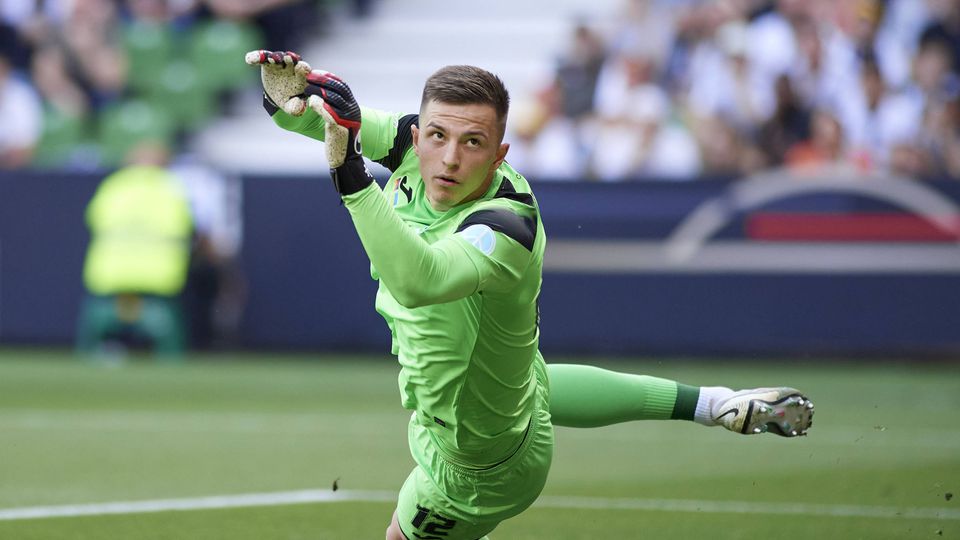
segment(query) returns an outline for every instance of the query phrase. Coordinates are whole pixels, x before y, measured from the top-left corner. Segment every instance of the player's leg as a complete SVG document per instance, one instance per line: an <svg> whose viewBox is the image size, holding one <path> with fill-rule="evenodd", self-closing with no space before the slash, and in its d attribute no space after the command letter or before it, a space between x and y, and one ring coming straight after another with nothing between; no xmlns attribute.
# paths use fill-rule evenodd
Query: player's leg
<svg viewBox="0 0 960 540"><path fill-rule="evenodd" d="M451 462L444 458L429 432L412 418L408 433L411 452L418 465L407 478L400 490L396 512L387 533L389 539L442 538L446 540L484 540L500 523L521 513L537 499L545 485L552 461L554 442L554 431L548 408L548 381L545 367L541 361L534 367L538 383L530 423L517 449L509 456L492 468L472 469Z"/></svg>
<svg viewBox="0 0 960 540"><path fill-rule="evenodd" d="M385 535L385 540L408 540L403 534L400 528L398 523L396 511L394 511L392 517L391 521L386 530Z"/></svg>
<svg viewBox="0 0 960 540"><path fill-rule="evenodd" d="M176 360L182 357L185 347L185 332L180 308L176 299L164 297L143 297L139 323L144 332L149 336L154 345L155 351L158 356L166 360Z"/></svg>
<svg viewBox="0 0 960 540"><path fill-rule="evenodd" d="M416 538L442 538L446 540L475 540L483 537L498 526L499 521L486 519L474 512L463 512L464 501L468 500L465 493L456 493L457 489L443 480L450 478L451 471L447 471L445 466L439 465L443 470L437 471L440 482L435 481L419 466L413 470L400 490L397 507L387 533L387 540L412 540ZM441 484L444 489L455 491L448 495L441 490Z"/></svg>
<svg viewBox="0 0 960 540"><path fill-rule="evenodd" d="M386 540L410 540L402 531L400 527L396 511L393 514L391 522L386 531ZM477 540L489 540L489 536L484 536Z"/></svg>
<svg viewBox="0 0 960 540"><path fill-rule="evenodd" d="M748 390L737 392L725 387L696 387L661 378L610 371L592 366L567 364L551 364L547 366L550 384L550 409L554 425L573 427L596 427L636 420L663 420L668 419L691 420L704 425L722 425L732 431L747 434L770 432L786 436L803 435L812 423L813 405L808 399L795 389L785 387Z"/></svg>
<svg viewBox="0 0 960 540"><path fill-rule="evenodd" d="M88 295L83 302L78 323L76 346L77 354L92 356L100 352L103 340L110 330L120 326L116 313L114 297L107 297Z"/></svg>
<svg viewBox="0 0 960 540"><path fill-rule="evenodd" d="M396 511L394 511L391 521L386 531L386 540L409 540L402 531L399 525Z"/></svg>

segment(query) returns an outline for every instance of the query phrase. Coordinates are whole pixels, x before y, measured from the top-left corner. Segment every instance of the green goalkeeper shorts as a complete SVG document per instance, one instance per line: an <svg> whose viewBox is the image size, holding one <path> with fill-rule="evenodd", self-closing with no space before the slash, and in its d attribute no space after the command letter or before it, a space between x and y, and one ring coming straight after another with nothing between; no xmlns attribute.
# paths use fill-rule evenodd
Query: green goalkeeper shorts
<svg viewBox="0 0 960 540"><path fill-rule="evenodd" d="M418 457L418 463L429 463L432 470L428 471L418 465L407 478L398 497L397 518L402 530L408 539L473 540L481 538L495 529L499 523L524 511L537 499L545 484L552 459L554 436L548 405L549 391L545 366L539 357L535 363L538 385L535 408L527 431L518 449L505 461L493 467L481 470L465 468L452 463L441 455L425 429L412 420L409 430L411 451Z"/></svg>

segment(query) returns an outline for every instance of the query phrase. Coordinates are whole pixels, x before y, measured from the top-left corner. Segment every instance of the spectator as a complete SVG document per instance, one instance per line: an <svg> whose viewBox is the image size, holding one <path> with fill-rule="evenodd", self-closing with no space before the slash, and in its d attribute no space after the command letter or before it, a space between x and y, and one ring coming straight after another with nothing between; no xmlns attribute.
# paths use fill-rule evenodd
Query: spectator
<svg viewBox="0 0 960 540"><path fill-rule="evenodd" d="M889 87L897 89L902 87L909 79L910 65L909 52L901 46L891 26L883 24L887 12L886 3L880 0L854 0L835 3L835 24L847 36L857 57L862 60L868 59L876 63L883 80Z"/></svg>
<svg viewBox="0 0 960 540"><path fill-rule="evenodd" d="M165 167L169 157L167 148L151 141L133 148L129 166L110 175L101 183L87 209L87 222L91 235L84 268L84 282L89 294L82 308L77 337L77 349L81 354L94 355L104 352L106 344L118 338L123 342L147 340L158 354L166 358L177 358L183 353L185 345L184 329L178 299L185 282L190 256L192 220L186 195L176 179Z"/></svg>
<svg viewBox="0 0 960 540"><path fill-rule="evenodd" d="M170 170L182 184L188 197L194 222L194 247L184 295L184 304L188 318L192 347L202 349L235 343L238 337L239 323L246 297L246 288L238 257L242 240L241 219L241 187L238 179L226 176L207 166L194 156L184 155L175 160Z"/></svg>
<svg viewBox="0 0 960 540"><path fill-rule="evenodd" d="M516 139L512 141L511 163L527 171L532 177L553 180L581 179L585 176L588 150L585 133L590 131L598 82L606 53L603 43L593 30L582 24L577 24L567 51L559 59L551 80L528 104L515 107L514 132Z"/></svg>
<svg viewBox="0 0 960 540"><path fill-rule="evenodd" d="M955 73L960 73L960 7L955 0L928 0L925 2L930 12L931 18L919 37L918 41L921 46L934 42L938 42L947 49L951 61L951 70Z"/></svg>
<svg viewBox="0 0 960 540"><path fill-rule="evenodd" d="M579 120L591 113L601 68L605 58L605 50L602 41L589 27L581 24L576 27L570 49L558 62L556 81L559 86L562 114L570 119Z"/></svg>
<svg viewBox="0 0 960 540"><path fill-rule="evenodd" d="M858 155L861 162L873 169L888 169L890 164L890 152L899 145L905 145L916 139L922 121L923 103L908 94L892 92L888 87L877 63L868 58L862 62L859 90L848 92L840 114L841 123L851 152Z"/></svg>
<svg viewBox="0 0 960 540"><path fill-rule="evenodd" d="M837 28L819 23L814 18L801 18L793 21L792 32L795 37L797 54L788 71L793 86L802 105L807 108L836 108L844 91L850 88L858 88L857 74L859 65L855 51L851 43Z"/></svg>
<svg viewBox="0 0 960 540"><path fill-rule="evenodd" d="M717 117L700 119L695 136L699 149L702 162L702 169L705 174L723 176L749 174L758 171L764 164L763 154L751 141L740 133L731 125Z"/></svg>
<svg viewBox="0 0 960 540"><path fill-rule="evenodd" d="M92 104L87 94L82 87L71 75L67 67L68 61L62 49L54 45L48 45L40 48L34 53L31 72L33 79L45 102L62 114L75 118L88 117L91 113Z"/></svg>
<svg viewBox="0 0 960 540"><path fill-rule="evenodd" d="M772 114L774 104L772 88L767 85L764 74L752 64L748 55L748 29L740 20L725 24L717 30L714 40L702 43L695 55L691 68L691 85L688 99L692 112L699 117L719 117L744 134L749 134Z"/></svg>
<svg viewBox="0 0 960 540"><path fill-rule="evenodd" d="M806 173L820 173L827 170L842 168L849 165L845 144L843 129L841 124L833 113L825 109L818 109L811 115L810 138L795 145L788 150L785 160L787 166L796 171Z"/></svg>
<svg viewBox="0 0 960 540"><path fill-rule="evenodd" d="M511 141L511 150L509 162L517 168L523 168L533 178L548 180L583 180L586 176L587 153L586 130L584 126L562 114L562 92L560 84L554 79L549 85L536 94L530 103L515 107L517 113L514 119L514 133L516 138Z"/></svg>
<svg viewBox="0 0 960 540"><path fill-rule="evenodd" d="M149 24L155 24L164 25L171 24L178 14L183 14L191 12L197 7L191 3L185 6L176 6L175 3L168 0L125 0L124 4L125 18L136 21L140 21Z"/></svg>
<svg viewBox="0 0 960 540"><path fill-rule="evenodd" d="M912 91L918 100L924 100L943 101L945 96L958 86L958 72L951 71L953 62L952 53L947 43L938 39L932 39L921 43L914 60L913 66Z"/></svg>
<svg viewBox="0 0 960 540"><path fill-rule="evenodd" d="M511 159L535 177L575 179L595 176L612 181L620 173L634 177L695 171L740 174L766 164L784 163L787 150L808 138L811 109L829 110L841 123L846 152L861 166L902 171L950 171L946 132L948 102L960 86L960 4L954 0L729 0L624 0L611 20L579 20L548 84L517 111ZM141 75L162 72L143 60L134 62L140 73L127 70L135 55L121 45L119 20L156 22L166 31L190 27L199 19L225 19L251 24L212 24L211 36L228 29L245 40L263 31L265 47L296 50L316 34L326 4L315 0L7 0L0 4L0 53L16 68L29 68L34 88L44 100L51 125L67 125L87 143L101 108L124 96L163 102L164 111L173 108L169 103L192 103L173 114L177 136L199 128L209 118L193 110L213 112L229 105L245 81L233 76L205 77L201 83L232 81L235 85L202 85L210 106L199 105L202 99L178 100L176 89L186 87L193 64L184 56L184 42L192 52L205 40L172 39L164 54L181 60L177 69L163 70L164 80L185 83L168 87L143 83ZM647 105L631 108L633 104L662 102L664 109L653 114ZM628 134L615 145L599 144L616 133ZM686 124L700 147L691 152ZM609 160L615 146L629 153ZM96 156L96 145L87 145L83 155ZM229 62L216 61L209 67L230 66ZM165 59L159 65L169 67L174 63Z"/></svg>
<svg viewBox="0 0 960 540"><path fill-rule="evenodd" d="M674 179L693 176L700 171L699 154L695 140L682 126L671 122L671 108L668 95L656 85L648 84L634 88L623 105L623 109L605 118L598 131L594 144L592 167L594 176L606 182L639 177Z"/></svg>
<svg viewBox="0 0 960 540"><path fill-rule="evenodd" d="M29 163L41 135L42 127L42 109L40 100L33 88L14 73L11 62L2 50L0 50L0 116L3 120L0 124L0 169L23 167Z"/></svg>
<svg viewBox="0 0 960 540"><path fill-rule="evenodd" d="M746 26L741 20L725 23L717 29L712 39L701 42L696 49L691 60L690 72L691 84L687 98L694 133L700 147L704 172L722 174L742 174L756 171L763 163L763 155L753 143L759 125L772 115L774 105L772 89L764 87L764 75L750 63L747 44L748 35Z"/></svg>
<svg viewBox="0 0 960 540"><path fill-rule="evenodd" d="M786 74L777 78L775 90L777 104L772 116L760 129L758 136L758 144L765 157L765 161L768 166L779 166L783 164L784 157L790 148L809 137L810 117L810 111L800 100L794 91L791 80Z"/></svg>
<svg viewBox="0 0 960 540"><path fill-rule="evenodd" d="M751 44L747 52L751 63L771 85L774 79L791 68L801 55L799 39L796 33L800 25L811 19L812 8L810 0L777 0L771 3L773 9L759 14L748 24L746 40Z"/></svg>
<svg viewBox="0 0 960 540"><path fill-rule="evenodd" d="M623 113L635 90L657 86L658 65L656 57L643 44L638 44L634 47L620 49L610 56L605 62L600 72L593 106L596 112L601 118L614 119Z"/></svg>
<svg viewBox="0 0 960 540"><path fill-rule="evenodd" d="M960 178L960 98L956 93L942 102L929 103L926 109L917 147L908 149L895 149L892 157L894 169L904 174L915 176L944 176Z"/></svg>
<svg viewBox="0 0 960 540"><path fill-rule="evenodd" d="M40 2L33 0L4 0L0 5L0 35L5 34L9 35L16 47L14 55L10 57L17 69L29 70L33 51L42 41L46 34L47 29L53 24L60 24L65 19L72 0L47 0Z"/></svg>
<svg viewBox="0 0 960 540"><path fill-rule="evenodd" d="M257 25L264 34L264 41L271 50L298 50L306 38L315 37L317 28L323 28L321 21L322 12L319 3L315 0L201 0L204 6L214 18L250 21ZM369 11L369 6L357 7L360 16Z"/></svg>
<svg viewBox="0 0 960 540"><path fill-rule="evenodd" d="M98 109L120 97L126 86L127 67L125 57L119 43L117 13L115 4L108 0L77 0L71 3L66 17L61 24L46 19L30 35L35 48L32 64L32 75L43 97L60 110L75 115L82 115Z"/></svg>

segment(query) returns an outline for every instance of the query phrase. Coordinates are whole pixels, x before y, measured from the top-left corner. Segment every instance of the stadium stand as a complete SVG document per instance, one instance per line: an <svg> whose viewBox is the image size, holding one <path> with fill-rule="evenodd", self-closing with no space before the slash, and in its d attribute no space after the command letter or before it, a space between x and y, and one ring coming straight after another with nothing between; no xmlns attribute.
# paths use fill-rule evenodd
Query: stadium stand
<svg viewBox="0 0 960 540"><path fill-rule="evenodd" d="M214 165L230 172L263 172L257 154L282 149L290 157L270 170L304 174L315 170L312 141L277 131L262 116L256 73L235 59L247 48L295 48L316 67L331 70L348 80L365 105L402 112L416 106L422 80L437 67L453 63L479 64L501 75L514 96L510 127L511 161L533 179L621 181L631 179L688 179L716 175L742 176L781 165L805 172L836 166L856 172L888 171L913 177L960 176L960 8L953 2L909 0L855 0L848 2L784 0L740 0L732 1L598 0L588 5L572 0L544 3L495 0L482 6L411 1L277 0L265 8L256 3L215 0L179 0L175 2L88 0L84 2L5 3L0 15L5 49L17 68L26 69L45 103L47 127L36 165L86 169L117 165L109 152L100 152L103 112L130 98L142 99L170 111L179 148L204 156Z"/></svg>
<svg viewBox="0 0 960 540"><path fill-rule="evenodd" d="M362 102L383 110L410 111L418 106L423 80L438 68L448 64L476 64L495 72L505 81L516 103L531 94L551 76L556 52L562 48L577 19L586 13L582 2L567 0L552 2L548 11L541 4L500 0L485 2L482 10L471 4L445 3L440 10L429 0L384 0L375 4L368 18L356 19L341 11L337 23L329 25L330 33L303 47L302 54L313 66L335 72L349 82ZM272 172L282 168L287 172L300 173L316 171L316 143L302 137L278 131L270 122L265 122L260 103L260 92L256 90L245 95L233 110L233 115L219 120L198 138L198 149L219 166L231 170L259 171L265 165L256 155L281 153L287 157L282 164L270 163ZM598 0L590 4L590 15L602 19L615 14L621 0Z"/></svg>

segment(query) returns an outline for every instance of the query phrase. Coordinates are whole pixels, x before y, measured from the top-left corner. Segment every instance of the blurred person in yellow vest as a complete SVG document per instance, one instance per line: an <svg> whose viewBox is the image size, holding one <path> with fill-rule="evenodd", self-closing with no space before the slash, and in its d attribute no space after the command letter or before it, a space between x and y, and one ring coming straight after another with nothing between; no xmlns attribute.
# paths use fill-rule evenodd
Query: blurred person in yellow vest
<svg viewBox="0 0 960 540"><path fill-rule="evenodd" d="M149 342L156 354L168 358L180 357L185 349L184 323L179 304L179 296L185 284L190 258L193 224L187 195L175 176L166 169L169 153L165 145L150 141L135 146L128 157L129 165L104 178L87 208L86 219L91 236L85 261L83 278L88 294L81 312L77 340L78 353L89 355L122 352L129 343Z"/></svg>

